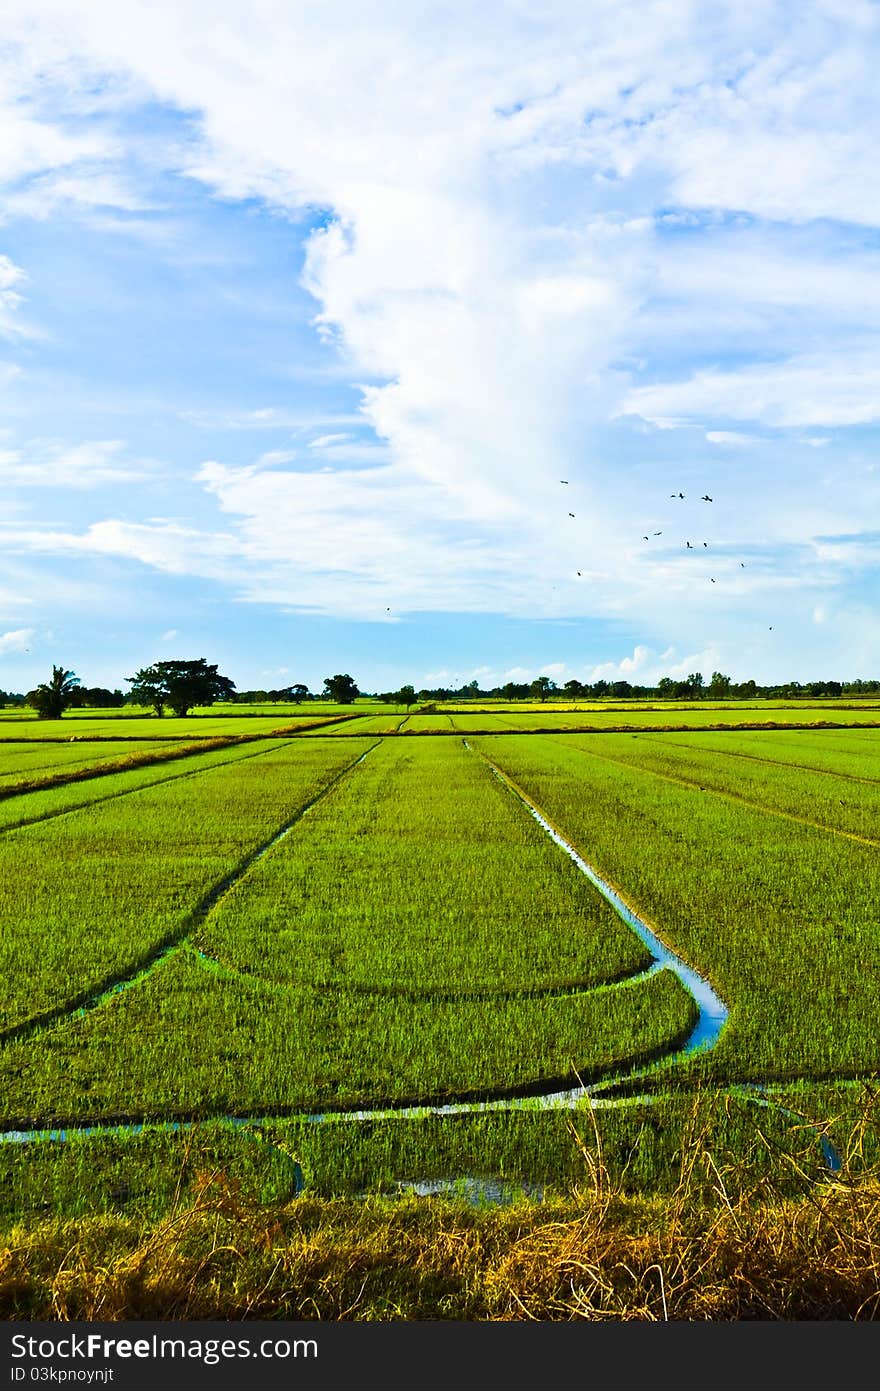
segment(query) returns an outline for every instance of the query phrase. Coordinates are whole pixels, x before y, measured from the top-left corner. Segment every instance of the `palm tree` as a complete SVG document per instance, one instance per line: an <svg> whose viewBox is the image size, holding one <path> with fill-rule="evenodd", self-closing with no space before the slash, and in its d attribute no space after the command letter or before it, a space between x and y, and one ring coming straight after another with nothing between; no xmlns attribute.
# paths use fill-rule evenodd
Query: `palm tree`
<svg viewBox="0 0 880 1391"><path fill-rule="evenodd" d="M53 664L52 680L48 683L42 683L27 696L28 703L37 709L39 719L60 718L73 699L75 688L80 684L78 679L73 672Z"/></svg>

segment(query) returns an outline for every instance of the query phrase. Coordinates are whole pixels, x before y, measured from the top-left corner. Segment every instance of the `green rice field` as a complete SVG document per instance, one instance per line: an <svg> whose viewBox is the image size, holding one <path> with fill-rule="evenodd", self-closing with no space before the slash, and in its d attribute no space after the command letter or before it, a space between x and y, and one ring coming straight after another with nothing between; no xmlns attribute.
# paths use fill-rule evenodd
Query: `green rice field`
<svg viewBox="0 0 880 1391"><path fill-rule="evenodd" d="M766 1131L783 1147L795 1111L813 1126L844 1125L880 1068L877 998L880 962L880 733L878 711L761 704L762 708L577 710L506 707L491 710L295 709L174 719L112 714L59 722L0 720L0 1114L3 1212L20 1215L39 1201L62 1213L107 1209L120 1185L156 1209L194 1135L265 1197L299 1184L324 1195L481 1174L564 1188L579 1172L568 1116L584 1131L590 1106L631 1189L662 1190L681 1155L696 1104L705 1108L712 1133L752 1155L758 1100ZM684 967L698 973L728 1012L708 1042L696 1047L703 1009L680 976L621 915L531 812L535 808ZM754 1161L762 1171L774 1162L766 1147ZM857 728L800 727L863 721ZM602 733L599 717L626 730Z"/></svg>

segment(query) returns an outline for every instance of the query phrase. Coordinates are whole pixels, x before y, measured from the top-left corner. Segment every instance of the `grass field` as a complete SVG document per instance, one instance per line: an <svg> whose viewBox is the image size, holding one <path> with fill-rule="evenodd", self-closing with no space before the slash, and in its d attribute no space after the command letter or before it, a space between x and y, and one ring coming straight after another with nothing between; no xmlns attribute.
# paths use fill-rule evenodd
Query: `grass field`
<svg viewBox="0 0 880 1391"><path fill-rule="evenodd" d="M300 1189L322 1201L414 1183L503 1185L534 1195L571 1194L600 1161L622 1202L687 1189L692 1204L714 1202L721 1155L730 1201L764 1183L785 1203L824 1179L827 1133L856 1183L879 1161L873 1081L880 1069L876 991L880 972L880 733L867 728L691 731L692 709L664 712L681 725L666 732L553 732L541 710L446 711L418 715L387 709L319 730L286 710L264 730L260 712L221 717L223 742L201 722L110 717L82 722L83 742L21 742L22 721L0 722L0 1097L2 1130L73 1127L66 1142L37 1137L0 1145L0 1208L5 1226L38 1213L88 1220L125 1209L141 1223L160 1221L172 1202L199 1202L205 1165L259 1204L301 1203ZM502 771L683 961L707 978L730 1010L719 1040L708 1052L682 1053L698 1009L672 971L651 969L651 954L492 769ZM592 1086L596 1113L545 1108L539 1096L583 1083ZM153 742L113 738L137 722L163 734ZM802 707L763 714L804 723Z"/></svg>

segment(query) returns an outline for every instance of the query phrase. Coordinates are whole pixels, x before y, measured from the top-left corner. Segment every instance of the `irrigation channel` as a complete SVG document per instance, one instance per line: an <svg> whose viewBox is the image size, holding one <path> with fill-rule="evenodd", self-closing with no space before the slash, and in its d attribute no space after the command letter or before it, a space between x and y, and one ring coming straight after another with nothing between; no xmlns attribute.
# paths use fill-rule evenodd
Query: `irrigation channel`
<svg viewBox="0 0 880 1391"><path fill-rule="evenodd" d="M662 1070L696 1053L705 1053L715 1046L727 1022L729 1010L708 981L676 955L582 856L513 780L482 754L477 754L507 791L519 801L639 937L653 957L650 965L634 979L645 979L661 969L671 970L694 1000L699 1015L683 1046L643 1067L625 1069L590 1083L523 1096L414 1105L291 1114L290 1118L314 1124L338 1124L484 1113L522 1109L576 1109L584 1103L596 1110L650 1104L661 1100L661 1092L605 1096L601 1094L625 1079L629 1084L642 1077L656 1078ZM52 1129L14 1129L0 1132L0 1145L66 1141L69 1135L139 1134L147 1130L187 1131L204 1122L197 1120L107 1123ZM399 1183L400 1190L427 1195L452 1192L478 1202L508 1202L515 1191L497 1180L465 1175L455 1179L413 1180ZM270 850L345 773L353 771L369 754L370 748L343 771L265 845L247 859L246 869ZM768 1096L761 1084L730 1088L739 1095L793 1120L802 1120ZM251 1129L268 1117L212 1117L275 1148L271 1140ZM841 1168L841 1158L825 1135L816 1132L826 1166L832 1174ZM524 1184L517 1190L535 1198L542 1196L538 1186ZM143 978L143 968L115 988L126 988ZM170 954L168 945L146 966L149 970ZM114 992L105 989L90 1001L93 1008ZM302 1189L302 1171L296 1163L296 1193ZM220 896L216 890L204 901L214 907ZM178 937L170 950L179 950L183 943ZM233 881L226 880L221 889L226 892ZM475 752L466 739L462 740L465 749Z"/></svg>

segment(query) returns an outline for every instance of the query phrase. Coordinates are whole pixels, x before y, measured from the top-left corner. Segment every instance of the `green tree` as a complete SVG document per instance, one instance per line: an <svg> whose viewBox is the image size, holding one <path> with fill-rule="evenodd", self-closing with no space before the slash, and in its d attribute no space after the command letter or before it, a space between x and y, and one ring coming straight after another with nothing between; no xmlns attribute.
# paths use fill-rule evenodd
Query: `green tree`
<svg viewBox="0 0 880 1391"><path fill-rule="evenodd" d="M505 700L512 701L519 699L527 699L529 694L529 686L525 683L521 683L507 682L502 688L501 693Z"/></svg>
<svg viewBox="0 0 880 1391"><path fill-rule="evenodd" d="M47 683L42 683L27 695L27 703L37 710L39 719L52 719L61 718L66 708L73 702L79 681L73 672L53 664L53 671L51 681Z"/></svg>
<svg viewBox="0 0 880 1391"><path fill-rule="evenodd" d="M531 694L542 702L545 702L550 694L557 689L555 682L545 675L541 675L531 683Z"/></svg>
<svg viewBox="0 0 880 1391"><path fill-rule="evenodd" d="M731 681L730 677L718 671L712 673L709 689L709 695L714 698L724 698L730 695Z"/></svg>
<svg viewBox="0 0 880 1391"><path fill-rule="evenodd" d="M217 664L208 664L204 658L194 660L171 660L158 662L140 670L131 678L124 678L131 686L130 697L134 703L152 706L158 715L162 715L167 705L177 716L184 717L194 705L212 705L216 699L229 698L235 693L235 685L230 679L219 674Z"/></svg>
<svg viewBox="0 0 880 1391"><path fill-rule="evenodd" d="M338 674L324 679L324 695L336 703L345 704L350 704L361 694L352 676L345 674Z"/></svg>
<svg viewBox="0 0 880 1391"><path fill-rule="evenodd" d="M395 694L395 700L400 704L404 704L408 711L415 702L417 698L414 688L411 684L405 684Z"/></svg>

